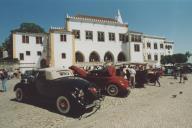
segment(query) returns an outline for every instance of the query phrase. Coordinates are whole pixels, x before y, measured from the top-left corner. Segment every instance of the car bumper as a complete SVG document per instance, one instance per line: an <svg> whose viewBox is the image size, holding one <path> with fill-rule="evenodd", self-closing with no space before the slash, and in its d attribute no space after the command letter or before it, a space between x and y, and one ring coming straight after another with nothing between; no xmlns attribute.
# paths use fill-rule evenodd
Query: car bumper
<svg viewBox="0 0 192 128"><path fill-rule="evenodd" d="M87 109L95 107L100 108L101 102L101 100L95 100L93 103L85 106L85 109Z"/></svg>

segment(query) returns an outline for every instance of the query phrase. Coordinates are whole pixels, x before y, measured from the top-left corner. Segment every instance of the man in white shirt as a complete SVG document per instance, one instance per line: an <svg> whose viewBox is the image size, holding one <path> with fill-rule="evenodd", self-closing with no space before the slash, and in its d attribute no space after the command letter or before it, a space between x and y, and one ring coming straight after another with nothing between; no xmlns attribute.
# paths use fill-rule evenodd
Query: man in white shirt
<svg viewBox="0 0 192 128"><path fill-rule="evenodd" d="M135 88L135 78L136 72L134 68L132 67L130 67L129 71L130 75L131 83L132 88Z"/></svg>

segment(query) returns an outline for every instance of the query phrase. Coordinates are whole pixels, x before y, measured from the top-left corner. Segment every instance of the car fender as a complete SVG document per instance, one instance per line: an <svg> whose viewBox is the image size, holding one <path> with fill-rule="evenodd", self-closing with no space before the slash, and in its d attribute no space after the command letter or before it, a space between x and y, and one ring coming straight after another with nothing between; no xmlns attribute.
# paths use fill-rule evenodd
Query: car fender
<svg viewBox="0 0 192 128"><path fill-rule="evenodd" d="M20 88L26 90L27 87L26 84L22 83L17 83L14 87L13 91L16 91L17 88Z"/></svg>

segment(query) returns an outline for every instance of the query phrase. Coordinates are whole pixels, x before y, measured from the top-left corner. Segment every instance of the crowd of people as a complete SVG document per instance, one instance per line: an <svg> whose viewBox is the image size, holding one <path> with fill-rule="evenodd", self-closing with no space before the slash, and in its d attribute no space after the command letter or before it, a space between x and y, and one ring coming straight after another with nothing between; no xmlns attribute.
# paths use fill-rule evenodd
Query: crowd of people
<svg viewBox="0 0 192 128"><path fill-rule="evenodd" d="M160 81L160 77L162 76L164 71L163 68L146 68L146 65L123 65L119 66L115 66L116 70L116 74L123 77L129 81L129 84L131 88L140 87L145 87L143 86L147 83L153 83L155 87L157 83L158 84L160 88L161 84ZM173 75L175 80L176 79L179 77L179 83L186 83L184 82L188 79L186 74L187 72L184 67L178 67L173 70ZM1 92L6 92L7 90L7 81L9 78L8 71L7 71L4 69L0 69L0 79L2 84L2 88ZM105 65L101 65L99 66L86 66L82 68L87 71L97 70L101 70L105 67L106 67ZM19 70L16 70L15 74L14 72L14 77L19 78L21 77L19 77L21 74Z"/></svg>
<svg viewBox="0 0 192 128"><path fill-rule="evenodd" d="M132 66L124 65L119 68L120 75L122 76L129 81L130 81L130 85L132 88L139 87L144 87L144 84L147 83L154 83L155 86L157 82L158 83L160 87L160 83L159 79L161 75L161 70L160 68L148 69L147 70L146 66L140 65Z"/></svg>

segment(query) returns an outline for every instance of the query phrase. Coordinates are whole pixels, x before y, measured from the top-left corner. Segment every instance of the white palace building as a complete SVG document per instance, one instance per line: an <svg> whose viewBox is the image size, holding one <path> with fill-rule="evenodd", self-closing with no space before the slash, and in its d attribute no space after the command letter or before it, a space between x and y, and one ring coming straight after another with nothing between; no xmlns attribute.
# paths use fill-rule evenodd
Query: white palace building
<svg viewBox="0 0 192 128"><path fill-rule="evenodd" d="M118 10L118 15L114 18L110 18L91 16L82 15L70 16L66 15L65 27L51 27L48 33L24 33L16 32L12 33L13 39L13 58L17 58L20 62L20 67L21 71L34 68L39 68L43 67L47 65L51 67L63 67L67 68L72 65L84 65L101 64L107 62L113 62L114 64L121 63L146 63L156 65L160 65L160 60L162 56L167 55L173 55L173 47L174 43L171 41L167 41L167 39L163 37L148 35L141 32L137 32L129 30L128 24L124 23L121 16L120 12Z"/></svg>

